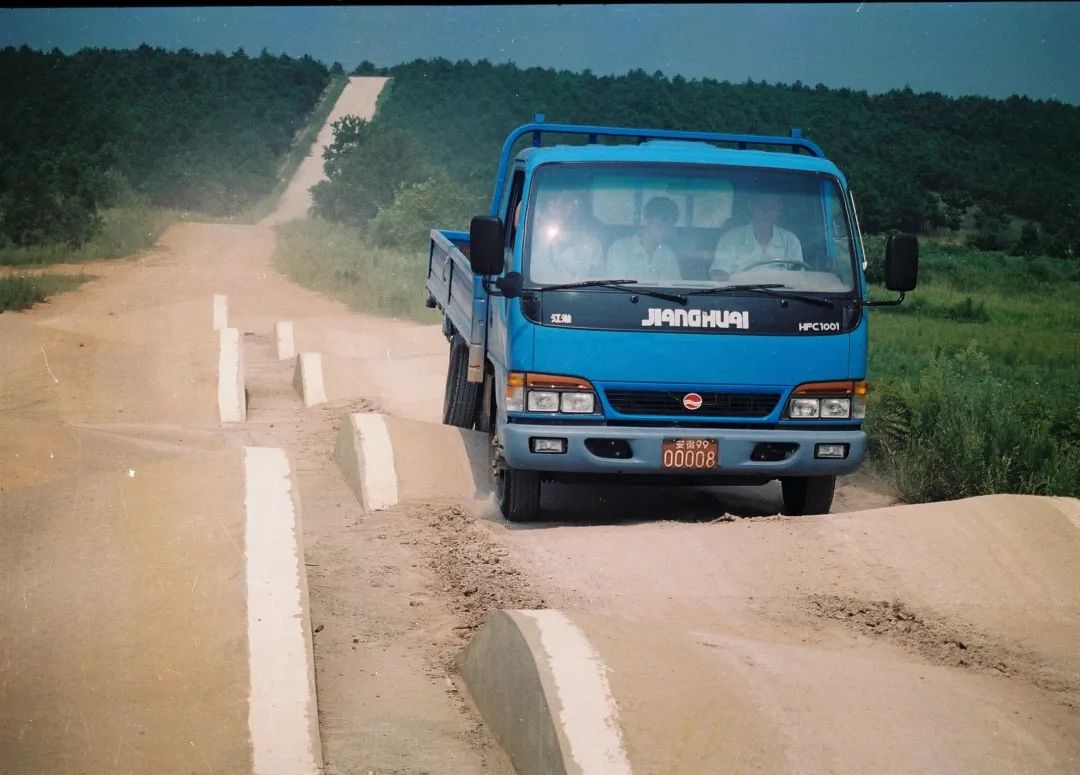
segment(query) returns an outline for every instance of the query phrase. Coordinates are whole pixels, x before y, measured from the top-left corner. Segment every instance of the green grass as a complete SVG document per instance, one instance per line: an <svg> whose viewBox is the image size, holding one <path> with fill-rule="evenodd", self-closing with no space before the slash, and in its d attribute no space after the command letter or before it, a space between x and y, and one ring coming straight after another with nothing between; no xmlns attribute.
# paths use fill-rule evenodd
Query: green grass
<svg viewBox="0 0 1080 775"><path fill-rule="evenodd" d="M71 290L94 278L93 276L84 274L76 275L47 273L35 275L11 275L0 277L0 311L27 309L38 303L45 301L47 297L62 292Z"/></svg>
<svg viewBox="0 0 1080 775"><path fill-rule="evenodd" d="M438 322L439 315L423 306L427 295L425 284L426 262L422 253L411 254L368 245L353 228L319 219L306 219L278 226L274 261L277 268L298 284L324 293L345 303L354 310L432 323Z"/></svg>
<svg viewBox="0 0 1080 775"><path fill-rule="evenodd" d="M900 307L871 310L868 376L872 388L866 427L875 468L890 478L906 500L923 501L999 492L1080 496L1080 308L1075 301L1080 285L1080 260L1011 257L930 243L923 246L919 285ZM875 288L875 299L888 295Z"/></svg>
<svg viewBox="0 0 1080 775"><path fill-rule="evenodd" d="M278 182L273 191L253 205L248 211L238 218L238 222L247 223L255 223L273 212L281 196L296 172L302 161L306 158L322 127L348 82L347 75L333 76L322 99L313 112L306 126L295 145L287 155L278 176Z"/></svg>
<svg viewBox="0 0 1080 775"><path fill-rule="evenodd" d="M924 369L935 352L956 352L973 342L988 356L991 368L1010 384L1019 387L1029 386L1053 401L1069 396L1080 400L1080 307L1075 300L1080 287L1080 261L1017 257L966 250L941 250L934 244L926 246L921 260L919 285L898 308L874 309L870 314L870 348L869 375L872 380L896 381ZM887 296L875 288L873 296L881 299Z"/></svg>
<svg viewBox="0 0 1080 775"><path fill-rule="evenodd" d="M178 220L201 219L201 215L164 208L138 204L102 210L102 227L99 233L81 247L73 247L62 245L44 245L28 247L10 247L0 248L0 265L15 266L27 266L63 263L80 263L126 257L153 246L167 227Z"/></svg>

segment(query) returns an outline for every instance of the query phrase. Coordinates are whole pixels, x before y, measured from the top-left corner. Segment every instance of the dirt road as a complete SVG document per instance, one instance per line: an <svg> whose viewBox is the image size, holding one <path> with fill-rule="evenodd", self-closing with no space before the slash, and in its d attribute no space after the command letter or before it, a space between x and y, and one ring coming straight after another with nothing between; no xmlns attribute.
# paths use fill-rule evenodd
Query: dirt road
<svg viewBox="0 0 1080 775"><path fill-rule="evenodd" d="M320 131L308 155L301 163L282 196L275 211L260 221L260 225L271 226L305 217L313 200L309 189L324 178L322 150L333 142L333 124L347 114L369 119L373 115L375 102L386 82L386 78L370 77L366 78L350 78Z"/></svg>
<svg viewBox="0 0 1080 775"><path fill-rule="evenodd" d="M28 312L0 317L0 772L247 772L254 766L245 709L251 682L274 678L249 674L243 588L243 487L237 468L242 445L284 448L299 488L324 770L328 773L509 773L512 765L486 729L453 669L453 660L493 609L560 608L579 625L607 666L634 772L1077 771L1080 759L1080 504L1075 500L1001 497L906 507L859 479L844 484L830 517L780 519L777 489L552 488L544 493L545 523L507 526L483 491L457 498L461 467L429 460L448 430L438 425L447 349L438 327L367 317L286 281L272 268L273 227L188 224L171 227L156 248L135 261L91 267L99 279ZM383 511L364 512L331 455L347 412L390 415L402 502ZM224 427L215 415L216 341L209 333L212 295L228 294L229 323L241 332L248 394L247 423ZM328 402L306 409L292 386L293 363L275 355L274 323L293 320L297 351L322 353ZM360 92L372 110L376 84Z"/></svg>

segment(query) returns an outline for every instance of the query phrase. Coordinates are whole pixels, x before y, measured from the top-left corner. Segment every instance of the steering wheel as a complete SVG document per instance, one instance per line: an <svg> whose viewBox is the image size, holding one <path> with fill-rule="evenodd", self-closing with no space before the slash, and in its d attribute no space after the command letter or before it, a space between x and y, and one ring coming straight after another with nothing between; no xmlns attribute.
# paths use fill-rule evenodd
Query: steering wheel
<svg viewBox="0 0 1080 775"><path fill-rule="evenodd" d="M789 265L797 268L801 271L808 271L813 270L811 266L805 262L800 260L776 259L759 262L745 267L739 271L745 271L772 264L778 264Z"/></svg>

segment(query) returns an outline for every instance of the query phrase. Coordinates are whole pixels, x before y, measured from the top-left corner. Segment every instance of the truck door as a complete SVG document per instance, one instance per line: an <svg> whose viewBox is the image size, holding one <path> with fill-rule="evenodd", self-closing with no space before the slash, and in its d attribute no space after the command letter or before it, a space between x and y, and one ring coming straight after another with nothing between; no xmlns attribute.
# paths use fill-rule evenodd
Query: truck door
<svg viewBox="0 0 1080 775"><path fill-rule="evenodd" d="M515 167L511 184L508 188L508 195L499 214L505 225L506 241L504 245L504 273L515 270L515 247L520 229L522 215L519 211L524 185L525 173L523 167ZM499 298L488 304L488 340L489 358L498 369L504 370L508 361L508 350L507 313L510 304L516 302L505 298Z"/></svg>

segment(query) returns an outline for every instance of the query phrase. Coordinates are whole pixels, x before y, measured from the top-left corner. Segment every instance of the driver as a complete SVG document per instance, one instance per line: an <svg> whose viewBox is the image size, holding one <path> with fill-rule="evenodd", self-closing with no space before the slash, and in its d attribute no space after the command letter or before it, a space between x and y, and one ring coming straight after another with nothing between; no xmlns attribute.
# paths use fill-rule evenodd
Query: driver
<svg viewBox="0 0 1080 775"><path fill-rule="evenodd" d="M730 275L754 265L772 261L803 262L801 243L793 233L775 224L782 210L781 197L775 192L755 192L750 194L748 205L750 220L746 225L732 229L719 239L709 274L715 279L725 279Z"/></svg>

